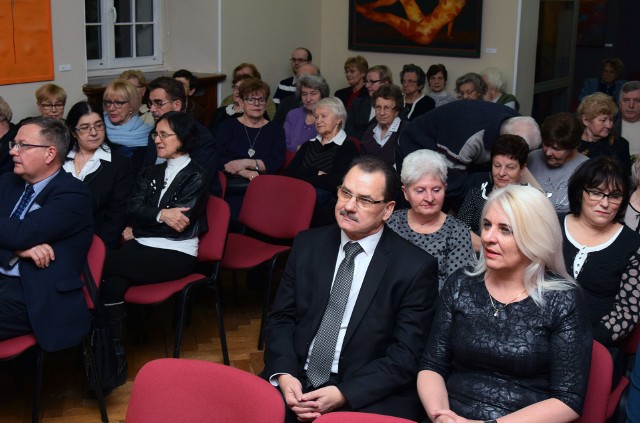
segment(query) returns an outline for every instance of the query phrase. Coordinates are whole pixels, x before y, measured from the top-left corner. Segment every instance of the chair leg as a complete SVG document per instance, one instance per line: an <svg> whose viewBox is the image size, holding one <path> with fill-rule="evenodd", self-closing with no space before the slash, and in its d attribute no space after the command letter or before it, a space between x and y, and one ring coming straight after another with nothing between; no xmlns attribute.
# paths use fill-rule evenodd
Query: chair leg
<svg viewBox="0 0 640 423"><path fill-rule="evenodd" d="M35 379L34 395L32 407L32 423L38 423L40 420L41 396L42 386L43 368L44 352L39 346L36 354Z"/></svg>
<svg viewBox="0 0 640 423"><path fill-rule="evenodd" d="M184 319L185 309L189 291L189 287L186 287L180 294L177 300L176 305L176 320L175 318L176 329L175 327L176 332L174 344L173 358L179 358L181 345L182 333L183 328L184 324Z"/></svg>
<svg viewBox="0 0 640 423"><path fill-rule="evenodd" d="M99 405L99 409L101 417L101 421L104 423L109 423L108 416L100 379L97 372L97 367L91 346L89 343L88 337L83 343L83 347L86 355L88 358L88 364L90 368L90 374L92 375L91 382L93 385L94 389Z"/></svg>
<svg viewBox="0 0 640 423"><path fill-rule="evenodd" d="M223 321L222 306L220 296L220 289L217 277L212 281L211 286L214 292L214 298L216 310L217 321L220 337L223 356L223 361L225 365L230 365L227 343L226 338L226 334Z"/></svg>
<svg viewBox="0 0 640 423"><path fill-rule="evenodd" d="M278 255L275 255L269 263L267 267L267 273L266 284L264 290L264 296L263 301L262 314L258 344L258 349L263 351L264 345L264 334L269 306L270 303L271 289L273 274Z"/></svg>
<svg viewBox="0 0 640 423"><path fill-rule="evenodd" d="M238 290L237 271L233 270L232 273L232 278L233 292L235 304L236 308L240 307L240 303Z"/></svg>

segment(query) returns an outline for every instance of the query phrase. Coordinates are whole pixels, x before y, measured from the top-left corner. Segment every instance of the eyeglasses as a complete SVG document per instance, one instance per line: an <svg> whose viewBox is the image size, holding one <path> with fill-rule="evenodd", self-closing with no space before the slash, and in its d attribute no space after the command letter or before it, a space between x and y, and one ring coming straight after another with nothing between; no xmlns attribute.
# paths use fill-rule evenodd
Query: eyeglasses
<svg viewBox="0 0 640 423"><path fill-rule="evenodd" d="M296 58L291 58L290 61L294 63L304 63L309 61L308 59Z"/></svg>
<svg viewBox="0 0 640 423"><path fill-rule="evenodd" d="M365 84L373 84L378 83L382 80L380 79L376 80L365 80Z"/></svg>
<svg viewBox="0 0 640 423"><path fill-rule="evenodd" d="M154 131L150 133L153 140L154 139L158 137L162 140L164 140L169 137L171 136L175 136L177 134L173 133L159 132Z"/></svg>
<svg viewBox="0 0 640 423"><path fill-rule="evenodd" d="M55 109L64 109L65 105L65 103L59 102L54 104L50 103L42 103L40 106L44 109L48 110Z"/></svg>
<svg viewBox="0 0 640 423"><path fill-rule="evenodd" d="M104 100L103 103L104 108L108 109L113 106L116 109L121 109L124 105L128 103L128 101L118 101Z"/></svg>
<svg viewBox="0 0 640 423"><path fill-rule="evenodd" d="M254 105L262 105L266 104L267 100L267 98L265 97L245 97L243 100L249 104Z"/></svg>
<svg viewBox="0 0 640 423"><path fill-rule="evenodd" d="M401 83L401 85L413 85L417 84L417 81L413 80L402 80Z"/></svg>
<svg viewBox="0 0 640 423"><path fill-rule="evenodd" d="M96 123L96 124L92 126L88 125L84 125L74 128L79 134L84 134L89 133L92 129L96 131L96 132L100 132L105 130L105 124L103 123Z"/></svg>
<svg viewBox="0 0 640 423"><path fill-rule="evenodd" d="M361 196L355 195L348 190L342 186L337 186L337 195L339 200L342 201L347 202L351 200L351 198L355 198L358 208L365 209L373 207L375 205L388 202L384 200L373 200L369 198Z"/></svg>
<svg viewBox="0 0 640 423"><path fill-rule="evenodd" d="M375 111L378 112L385 111L383 112L388 112L395 109L395 107L387 106L386 105L384 106L376 105L378 106L374 106Z"/></svg>
<svg viewBox="0 0 640 423"><path fill-rule="evenodd" d="M605 197L611 204L620 204L623 200L623 195L619 193L612 193L606 194L602 192L597 190L593 190L585 188L584 190L588 195L589 199L595 201L602 201Z"/></svg>
<svg viewBox="0 0 640 423"><path fill-rule="evenodd" d="M469 96L476 92L476 89L470 89L472 90L464 91L459 91L459 96Z"/></svg>
<svg viewBox="0 0 640 423"><path fill-rule="evenodd" d="M150 100L147 102L147 106L151 109L152 107L161 108L165 105L169 103L177 101L178 100L169 100L162 102L164 101L158 100Z"/></svg>
<svg viewBox="0 0 640 423"><path fill-rule="evenodd" d="M10 150L14 148L15 148L17 153L23 150L28 150L28 149L40 147L41 148L45 148L52 147L49 145L41 145L31 144L13 141L9 141L8 145Z"/></svg>

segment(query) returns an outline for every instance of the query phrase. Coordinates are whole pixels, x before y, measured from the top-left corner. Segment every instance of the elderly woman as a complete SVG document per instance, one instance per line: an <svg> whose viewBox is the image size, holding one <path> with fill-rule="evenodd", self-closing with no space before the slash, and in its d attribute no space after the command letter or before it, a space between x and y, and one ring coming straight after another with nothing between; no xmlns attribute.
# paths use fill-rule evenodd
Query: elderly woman
<svg viewBox="0 0 640 423"><path fill-rule="evenodd" d="M155 125L155 121L149 107L146 103L145 95L147 94L147 81L142 71L138 70L126 70L120 74L118 78L127 80L135 86L141 105L138 114L143 121L151 125Z"/></svg>
<svg viewBox="0 0 640 423"><path fill-rule="evenodd" d="M471 235L474 251L480 251L480 226L481 214L489 194L496 189L502 188L510 184L519 184L526 169L529 150L528 145L523 138L517 135L504 134L500 136L493 145L491 149L491 179L469 189L458 212L457 217L471 229Z"/></svg>
<svg viewBox="0 0 640 423"><path fill-rule="evenodd" d="M507 80L504 74L498 68L487 68L480 73L487 86L487 91L484 97L484 101L490 101L498 104L502 104L518 111L520 106L515 96L506 92L507 88Z"/></svg>
<svg viewBox="0 0 640 423"><path fill-rule="evenodd" d="M400 73L401 85L404 101L402 113L402 118L411 121L416 117L427 112L435 107L435 101L430 97L426 96L422 93L426 80L426 76L422 68L413 64L404 65Z"/></svg>
<svg viewBox="0 0 640 423"><path fill-rule="evenodd" d="M422 149L409 154L404 160L401 174L402 188L405 198L410 203L410 209L396 210L387 221L387 225L397 233L436 258L438 262L438 270L439 290L443 286L445 281L455 270L473 263L474 256L468 227L462 222L454 217L442 212L446 189L447 165L443 156L437 152Z"/></svg>
<svg viewBox="0 0 640 423"><path fill-rule="evenodd" d="M490 194L482 215L482 248L479 261L472 269L460 269L449 278L440 293L438 308L421 362L418 377L418 392L431 422L453 422L501 421L558 423L573 421L581 414L588 381L592 340L588 320L580 291L566 271L562 257L558 252L562 247L561 231L554 209L543 193L529 186L509 185Z"/></svg>
<svg viewBox="0 0 640 423"><path fill-rule="evenodd" d="M585 80L579 95L579 101L582 101L585 97L594 93L599 92L606 94L616 100L619 98L621 87L625 81L619 79L624 72L625 68L624 63L617 57L608 57L603 60L601 64L601 76L598 78L589 78Z"/></svg>
<svg viewBox="0 0 640 423"><path fill-rule="evenodd" d="M399 137L403 126L403 122L399 116L402 109L402 92L399 87L392 85L384 85L372 94L372 102L375 115L375 119L363 134L361 140L364 153L378 157L393 166L395 162L395 148L399 141Z"/></svg>
<svg viewBox="0 0 640 423"><path fill-rule="evenodd" d="M487 92L487 85L479 74L472 72L463 75L456 80L456 91L459 99L483 100Z"/></svg>
<svg viewBox="0 0 640 423"><path fill-rule="evenodd" d="M132 160L134 171L138 170L142 165L146 150L148 139L152 126L144 122L138 114L141 105L139 95L135 86L127 80L117 79L110 82L103 93L103 104L107 136L113 144L115 151Z"/></svg>
<svg viewBox="0 0 640 423"><path fill-rule="evenodd" d="M446 67L442 64L434 64L429 67L427 71L426 76L429 86L430 91L427 95L435 101L436 107L438 107L451 102L456 101L456 98L454 97L445 90L448 77L448 73Z"/></svg>
<svg viewBox="0 0 640 423"><path fill-rule="evenodd" d="M330 95L329 85L323 77L319 75L303 75L298 79L296 96L301 100L302 106L294 109L288 112L284 125L284 129L286 137L287 151L296 152L302 144L317 136L313 111L318 101Z"/></svg>
<svg viewBox="0 0 640 423"><path fill-rule="evenodd" d="M576 114L584 127L581 141L578 147L578 151L590 158L605 156L611 157L617 159L627 174L630 172L631 162L629 150L629 144L626 139L610 134L618 108L611 97L602 93L595 93L585 97L578 107Z"/></svg>
<svg viewBox="0 0 640 423"><path fill-rule="evenodd" d="M344 65L344 71L349 87L337 90L334 95L342 101L347 111L350 109L354 99L361 97L368 97L369 95L365 85L365 77L369 66L367 60L362 56L348 57Z"/></svg>
<svg viewBox="0 0 640 423"><path fill-rule="evenodd" d="M314 107L315 125L318 135L313 139L301 145L299 150L285 171L285 175L304 180L315 186L317 192L316 211L314 218L314 225L331 222L333 218L333 210L331 206L337 200L335 189L341 182L348 170L351 162L358 154L356 146L352 140L348 138L343 128L347 113L343 103L337 97L328 97L318 101Z"/></svg>
<svg viewBox="0 0 640 423"><path fill-rule="evenodd" d="M122 233L125 243L122 248L109 253L105 265L105 278L101 288L103 301L107 307L110 326L113 332L117 348L122 354L122 337L123 299L129 285L140 285L177 279L192 273L196 263L199 235L207 230L206 207L209 194L207 185L208 173L192 160L189 154L198 142L197 122L193 116L187 113L171 111L165 114L158 120L153 135L158 157L168 159L165 163L145 168L141 171L128 203L127 221L129 225Z"/></svg>
<svg viewBox="0 0 640 423"><path fill-rule="evenodd" d="M232 81L236 81L240 79L241 76L246 76L250 78L254 78L261 79L261 75L256 66L250 63L242 63L235 67L232 73ZM276 113L276 105L270 97L267 101L266 109L267 119L273 121ZM235 102L235 97L233 91L229 96L225 97L220 104L220 107L229 105ZM232 82L232 91L234 83L236 82Z"/></svg>
<svg viewBox="0 0 640 423"><path fill-rule="evenodd" d="M48 83L43 85L36 90L35 96L40 116L53 118L54 119L64 119L64 110L67 98L67 94L63 88L57 85ZM26 120L31 119L31 116L22 120L18 124L20 127Z"/></svg>
<svg viewBox="0 0 640 423"><path fill-rule="evenodd" d="M586 162L579 167L569 180L568 192L571 212L564 219L564 244L563 251L567 269L581 286L588 309L595 340L609 347L617 346L622 339L632 331L640 316L640 262L640 236L619 221L624 215L628 198L628 178L618 162L608 157L600 157Z"/></svg>
<svg viewBox="0 0 640 423"><path fill-rule="evenodd" d="M8 103L0 96L0 174L6 172L13 170L13 161L12 157L9 153L9 142L13 141L18 131L18 126L11 122L13 115L12 110Z"/></svg>
<svg viewBox="0 0 640 423"><path fill-rule="evenodd" d="M84 101L75 104L68 113L66 122L72 136L72 144L63 169L78 179L82 180L88 185L92 195L92 200L94 223L94 231L104 242L108 249L115 249L118 245L122 231L125 227L126 204L133 185L132 169L130 160L116 153L111 151L110 143L105 137L105 125L99 110L95 109L88 102Z"/></svg>

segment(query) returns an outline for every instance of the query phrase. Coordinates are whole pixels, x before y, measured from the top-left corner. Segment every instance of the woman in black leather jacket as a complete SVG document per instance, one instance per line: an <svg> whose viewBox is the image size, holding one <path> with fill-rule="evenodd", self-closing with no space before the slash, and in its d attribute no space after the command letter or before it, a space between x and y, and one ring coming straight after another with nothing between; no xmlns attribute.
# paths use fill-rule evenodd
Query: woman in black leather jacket
<svg viewBox="0 0 640 423"><path fill-rule="evenodd" d="M159 119L152 134L159 158L166 158L166 162L142 170L128 203L127 219L128 225L122 233L125 242L123 246L109 255L105 265L105 280L101 288L104 302L109 313L110 325L117 340L121 339L121 324L124 294L130 285L140 285L177 279L192 273L195 266L198 247L198 235L207 230L206 207L208 197L207 172L190 158L189 153L197 144L198 132L195 119L189 114L181 112L168 112Z"/></svg>

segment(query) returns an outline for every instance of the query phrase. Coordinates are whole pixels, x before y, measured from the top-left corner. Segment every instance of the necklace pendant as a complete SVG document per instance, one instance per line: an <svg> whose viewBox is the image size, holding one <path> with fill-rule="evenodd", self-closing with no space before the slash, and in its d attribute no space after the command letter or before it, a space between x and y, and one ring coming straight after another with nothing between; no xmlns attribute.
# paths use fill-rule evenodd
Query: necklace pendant
<svg viewBox="0 0 640 423"><path fill-rule="evenodd" d="M493 315L494 317L498 317L499 311L500 310L495 310L494 314Z"/></svg>
<svg viewBox="0 0 640 423"><path fill-rule="evenodd" d="M248 151L248 155L250 158L254 156L255 154L255 150L253 148L249 148Z"/></svg>

